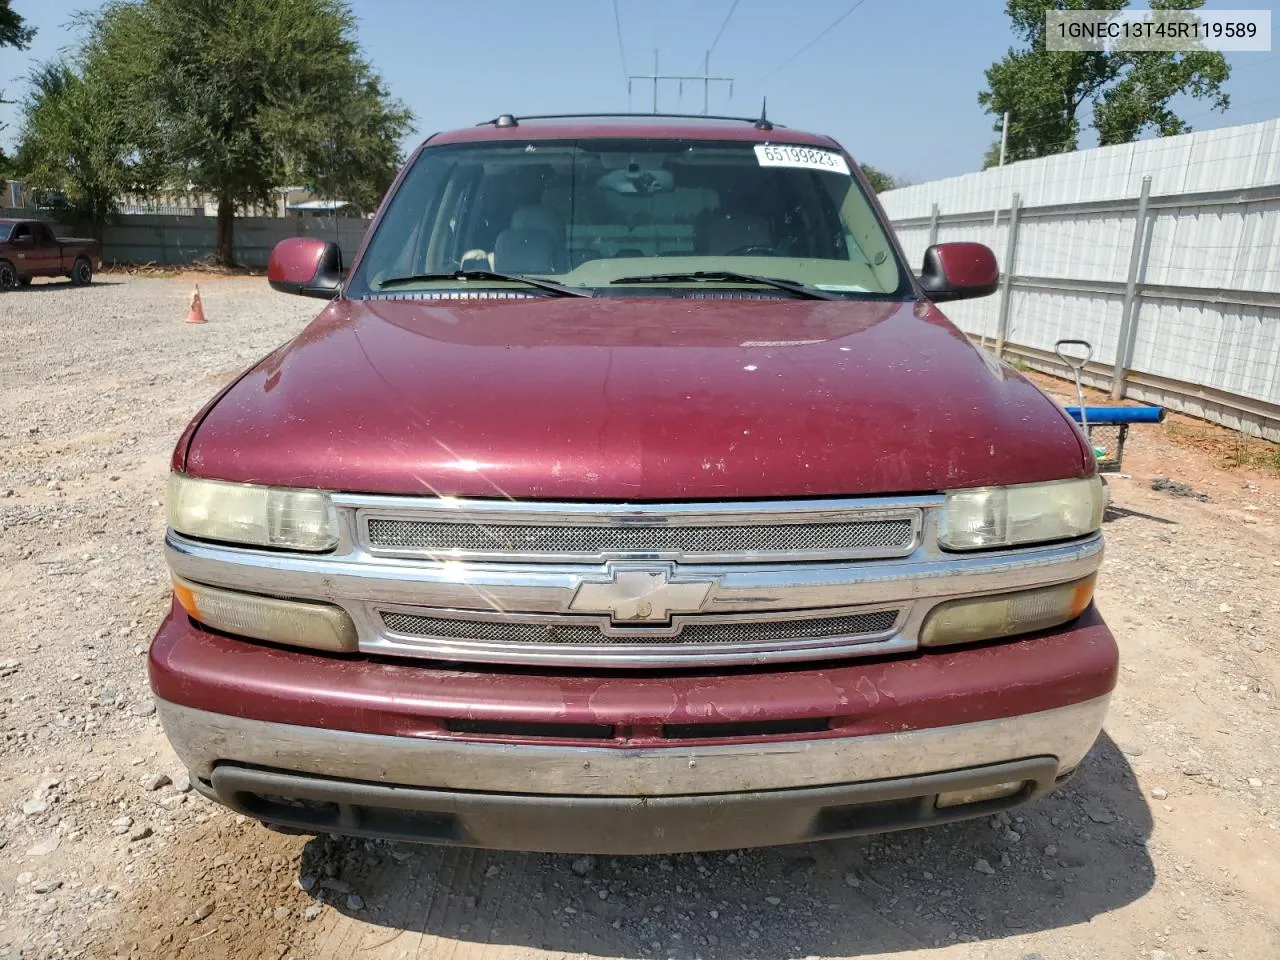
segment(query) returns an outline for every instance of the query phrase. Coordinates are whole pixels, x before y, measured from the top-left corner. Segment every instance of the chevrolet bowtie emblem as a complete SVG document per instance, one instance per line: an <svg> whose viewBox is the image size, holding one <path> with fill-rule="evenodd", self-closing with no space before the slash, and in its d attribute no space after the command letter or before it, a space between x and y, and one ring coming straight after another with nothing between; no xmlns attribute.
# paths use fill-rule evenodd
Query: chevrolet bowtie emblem
<svg viewBox="0 0 1280 960"><path fill-rule="evenodd" d="M597 580L583 579L568 606L571 611L580 613L609 614L613 622L639 622L656 623L669 621L673 613L690 613L700 611L717 582L715 578L678 577L672 564L643 564L609 564L604 579Z"/></svg>

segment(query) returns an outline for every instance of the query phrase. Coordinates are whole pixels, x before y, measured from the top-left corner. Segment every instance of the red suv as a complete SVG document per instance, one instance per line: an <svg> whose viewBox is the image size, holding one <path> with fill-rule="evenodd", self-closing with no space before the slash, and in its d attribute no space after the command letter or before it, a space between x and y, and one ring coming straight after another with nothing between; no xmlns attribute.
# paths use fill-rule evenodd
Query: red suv
<svg viewBox="0 0 1280 960"><path fill-rule="evenodd" d="M1092 604L1104 498L1093 455L1075 424L1027 379L967 341L935 304L993 292L998 270L990 250L972 242L931 246L914 276L860 170L834 140L761 121L703 117L509 117L429 138L405 165L348 271L335 245L309 238L282 242L269 264L273 288L332 300L305 330L245 373L196 415L173 452L166 542L175 600L151 647L150 673L165 731L202 793L252 817L307 830L522 850L645 853L777 844L932 824L991 813L1046 793L1072 773L1098 735L1117 673L1117 646Z"/></svg>

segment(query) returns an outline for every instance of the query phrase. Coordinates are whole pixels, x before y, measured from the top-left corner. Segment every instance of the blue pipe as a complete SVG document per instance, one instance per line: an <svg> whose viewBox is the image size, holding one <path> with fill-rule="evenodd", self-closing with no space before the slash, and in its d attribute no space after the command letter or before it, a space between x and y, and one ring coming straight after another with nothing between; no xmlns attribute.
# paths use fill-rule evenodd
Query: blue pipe
<svg viewBox="0 0 1280 960"><path fill-rule="evenodd" d="M1088 423L1092 425L1113 425L1139 423L1158 423L1164 421L1166 410L1161 406L1115 406L1113 407L1088 407L1084 408ZM1066 412L1077 422L1081 422L1081 407L1065 407Z"/></svg>

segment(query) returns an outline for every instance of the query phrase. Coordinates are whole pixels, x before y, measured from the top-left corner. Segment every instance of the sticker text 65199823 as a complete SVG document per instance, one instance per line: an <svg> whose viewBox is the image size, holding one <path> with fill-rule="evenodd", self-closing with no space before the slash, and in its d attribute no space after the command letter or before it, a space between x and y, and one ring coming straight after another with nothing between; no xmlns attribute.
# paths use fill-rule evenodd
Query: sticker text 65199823
<svg viewBox="0 0 1280 960"><path fill-rule="evenodd" d="M793 145L757 144L754 149L759 165L811 169L850 175L850 170L844 156L838 152L810 147Z"/></svg>

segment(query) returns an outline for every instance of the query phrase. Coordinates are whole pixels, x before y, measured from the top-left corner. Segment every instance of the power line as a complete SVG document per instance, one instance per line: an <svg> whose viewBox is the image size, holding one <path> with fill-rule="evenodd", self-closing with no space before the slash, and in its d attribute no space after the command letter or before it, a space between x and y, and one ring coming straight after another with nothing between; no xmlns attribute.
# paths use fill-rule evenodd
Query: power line
<svg viewBox="0 0 1280 960"><path fill-rule="evenodd" d="M827 27L790 57L763 77L757 82L763 82L787 66L812 47L865 3L867 0L858 0L854 4Z"/></svg>
<svg viewBox="0 0 1280 960"><path fill-rule="evenodd" d="M740 0L733 0L729 10L719 28L712 43L708 49L707 53L708 57L714 50L732 17L737 7Z"/></svg>
<svg viewBox="0 0 1280 960"><path fill-rule="evenodd" d="M618 47L624 82L630 85L626 63L624 44L618 5L618 0L613 0L613 9Z"/></svg>

